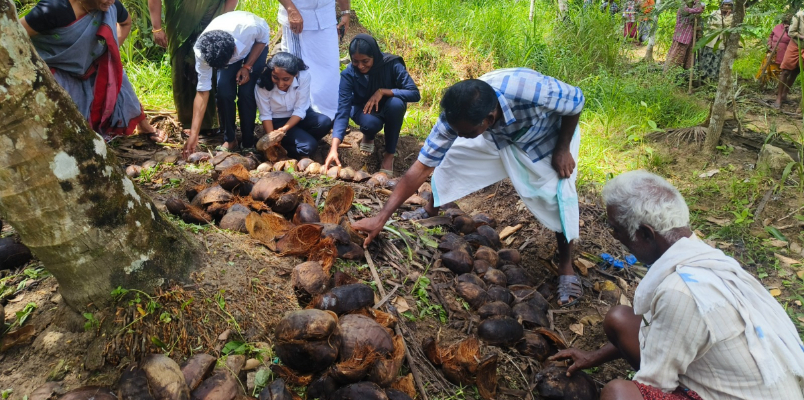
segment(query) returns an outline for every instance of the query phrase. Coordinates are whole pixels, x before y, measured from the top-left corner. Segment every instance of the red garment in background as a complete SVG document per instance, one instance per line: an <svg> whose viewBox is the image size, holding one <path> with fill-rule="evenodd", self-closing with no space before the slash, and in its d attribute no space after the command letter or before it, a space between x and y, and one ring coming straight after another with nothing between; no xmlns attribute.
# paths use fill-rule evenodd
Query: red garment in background
<svg viewBox="0 0 804 400"><path fill-rule="evenodd" d="M768 40L768 48L772 51L776 45L777 41L779 41L775 56L775 64L782 64L785 56L786 50L791 40L787 33L787 26L781 23L774 27ZM781 38L781 41L778 40Z"/></svg>

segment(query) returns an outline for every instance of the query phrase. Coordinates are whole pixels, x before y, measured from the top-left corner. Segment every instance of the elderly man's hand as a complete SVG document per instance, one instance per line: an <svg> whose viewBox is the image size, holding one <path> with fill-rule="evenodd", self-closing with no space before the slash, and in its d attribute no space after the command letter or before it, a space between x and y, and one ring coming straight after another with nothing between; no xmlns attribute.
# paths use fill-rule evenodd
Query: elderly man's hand
<svg viewBox="0 0 804 400"><path fill-rule="evenodd" d="M559 176L559 178L565 179L570 177L574 170L576 166L575 160L569 150L557 149L553 152L551 164L552 166Z"/></svg>
<svg viewBox="0 0 804 400"><path fill-rule="evenodd" d="M287 9L288 19L289 26L292 32L296 34L300 34L303 30L303 18L296 7Z"/></svg>
<svg viewBox="0 0 804 400"><path fill-rule="evenodd" d="M571 376L575 371L595 367L597 366L593 352L588 352L573 348L562 350L547 359L551 361L568 360L572 360L573 364L568 367L567 372L567 376Z"/></svg>

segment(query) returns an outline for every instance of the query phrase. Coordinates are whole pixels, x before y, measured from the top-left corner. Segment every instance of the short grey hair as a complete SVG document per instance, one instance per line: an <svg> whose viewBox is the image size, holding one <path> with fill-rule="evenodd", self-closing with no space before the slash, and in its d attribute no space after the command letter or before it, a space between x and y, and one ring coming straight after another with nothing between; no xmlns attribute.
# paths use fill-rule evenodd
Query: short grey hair
<svg viewBox="0 0 804 400"><path fill-rule="evenodd" d="M677 189L663 178L643 170L624 172L607 182L602 191L602 195L605 205L614 207L617 211L617 223L626 228L630 237L634 241L636 232L640 225L649 225L668 239L675 239L667 236L673 228L689 227L689 209L683 197Z"/></svg>

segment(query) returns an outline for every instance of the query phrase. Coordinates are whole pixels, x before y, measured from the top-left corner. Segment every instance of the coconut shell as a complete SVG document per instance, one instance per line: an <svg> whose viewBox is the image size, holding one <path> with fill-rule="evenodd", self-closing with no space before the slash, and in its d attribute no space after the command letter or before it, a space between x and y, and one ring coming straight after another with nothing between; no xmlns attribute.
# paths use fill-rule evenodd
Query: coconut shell
<svg viewBox="0 0 804 400"><path fill-rule="evenodd" d="M477 226L487 225L494 229L497 227L497 222L495 218L486 213L478 213L471 217Z"/></svg>
<svg viewBox="0 0 804 400"><path fill-rule="evenodd" d="M354 182L364 182L370 179L371 175L367 173L368 172L362 170L358 170L357 172L356 170L353 179Z"/></svg>
<svg viewBox="0 0 804 400"><path fill-rule="evenodd" d="M269 162L264 162L260 164L259 164L256 170L260 173L264 173L271 172L273 169L273 164Z"/></svg>
<svg viewBox="0 0 804 400"><path fill-rule="evenodd" d="M307 387L306 393L308 399L316 399L325 400L329 398L339 387L338 383L327 373L324 373L313 377L312 382Z"/></svg>
<svg viewBox="0 0 804 400"><path fill-rule="evenodd" d="M226 214L221 220L220 225L221 229L226 229L243 233L248 233L246 226L246 219L251 212L247 207L239 204L235 204L228 210Z"/></svg>
<svg viewBox="0 0 804 400"><path fill-rule="evenodd" d="M288 313L280 320L275 329L275 340L274 351L282 362L289 367L302 373L318 372L327 368L337 359L341 342L337 315L333 312L314 309L306 309Z"/></svg>
<svg viewBox="0 0 804 400"><path fill-rule="evenodd" d="M327 171L326 176L331 179L337 179L340 171L341 167L337 166L331 166Z"/></svg>
<svg viewBox="0 0 804 400"><path fill-rule="evenodd" d="M185 190L185 194L186 198L188 201L192 201L197 195L199 193L208 187L205 185L196 185Z"/></svg>
<svg viewBox="0 0 804 400"><path fill-rule="evenodd" d="M352 168L348 167L345 167L340 170L337 177L343 180L352 181L354 180L355 172Z"/></svg>
<svg viewBox="0 0 804 400"><path fill-rule="evenodd" d="M517 320L521 324L526 328L543 327L549 326L549 320L546 314L533 305L528 302L515 304L512 309Z"/></svg>
<svg viewBox="0 0 804 400"><path fill-rule="evenodd" d="M164 355L160 354L150 354L145 357L140 364L140 368L145 372L151 392L154 398L158 400L178 399L183 400L188 400L190 396L189 390L185 380L184 375L176 362Z"/></svg>
<svg viewBox="0 0 804 400"><path fill-rule="evenodd" d="M324 165L320 165L319 169L317 173L319 175L327 175L329 169Z"/></svg>
<svg viewBox="0 0 804 400"><path fill-rule="evenodd" d="M499 263L503 265L511 264L516 265L520 264L521 260L521 256L518 250L514 249L503 249L498 251L498 255Z"/></svg>
<svg viewBox="0 0 804 400"><path fill-rule="evenodd" d="M196 207L206 207L211 204L216 203L228 203L234 198L233 195L218 185L214 185L205 189L197 194L190 204Z"/></svg>
<svg viewBox="0 0 804 400"><path fill-rule="evenodd" d="M229 168L237 164L241 164L248 170L252 170L257 167L257 163L255 160L238 154L225 152L221 152L212 157L211 163L215 166L214 173L219 174Z"/></svg>
<svg viewBox="0 0 804 400"><path fill-rule="evenodd" d="M437 367L440 367L443 363L445 358L452 357L447 354L446 350L439 347L436 341L433 337L428 337L423 340L422 349L426 357L431 363Z"/></svg>
<svg viewBox="0 0 804 400"><path fill-rule="evenodd" d="M437 249L444 253L451 251L463 249L469 252L471 248L468 244L463 238L463 237L457 234L449 232L442 237Z"/></svg>
<svg viewBox="0 0 804 400"><path fill-rule="evenodd" d="M191 391L195 389L212 370L215 365L216 358L210 355L201 353L192 356L182 365L181 370L187 385Z"/></svg>
<svg viewBox="0 0 804 400"><path fill-rule="evenodd" d="M186 210L188 205L184 200L174 197L170 197L165 203L165 208L167 208L168 212L174 215L180 215L182 211Z"/></svg>
<svg viewBox="0 0 804 400"><path fill-rule="evenodd" d="M492 228L488 225L482 225L477 228L477 233L485 237L492 245L491 247L498 250L501 246L501 242L498 233Z"/></svg>
<svg viewBox="0 0 804 400"><path fill-rule="evenodd" d="M291 280L294 288L301 289L307 293L313 295L317 295L326 292L329 281L329 277L325 272L321 264L315 261L310 261L297 265L293 270Z"/></svg>
<svg viewBox="0 0 804 400"><path fill-rule="evenodd" d="M503 302L498 301L494 301L485 304L478 309L478 314L482 320L492 317L497 316L506 316L513 317L514 315L512 310L510 306Z"/></svg>
<svg viewBox="0 0 804 400"><path fill-rule="evenodd" d="M483 276L483 280L490 285L496 285L504 287L507 285L507 278L504 272L493 268L489 268Z"/></svg>
<svg viewBox="0 0 804 400"><path fill-rule="evenodd" d="M389 181L389 177L383 172L377 172L368 179L367 186L371 188L384 187L387 183Z"/></svg>
<svg viewBox="0 0 804 400"><path fill-rule="evenodd" d="M340 271L336 271L333 275L333 282L334 282L333 286L336 287L354 284L360 282L360 280L344 272Z"/></svg>
<svg viewBox="0 0 804 400"><path fill-rule="evenodd" d="M329 400L389 400L382 388L371 382L360 382L349 385L342 388L333 393Z"/></svg>
<svg viewBox="0 0 804 400"><path fill-rule="evenodd" d="M288 156L286 149L280 145L276 145L271 147L270 147L263 152L263 156L270 162L274 163L280 161L284 159Z"/></svg>
<svg viewBox="0 0 804 400"><path fill-rule="evenodd" d="M533 283L531 279L523 268L519 267L511 267L504 270L505 274L508 280L508 285L524 285L531 286Z"/></svg>
<svg viewBox="0 0 804 400"><path fill-rule="evenodd" d="M554 345L543 336L539 334L527 331L525 331L524 336L515 346L517 351L524 356L533 358L540 362L544 362L549 357L557 352L557 350Z"/></svg>
<svg viewBox="0 0 804 400"><path fill-rule="evenodd" d="M464 238L469 245L473 248L477 248L482 246L492 248L494 244L486 238L486 237L475 232L464 236Z"/></svg>
<svg viewBox="0 0 804 400"><path fill-rule="evenodd" d="M459 282L455 285L455 289L458 295L466 301L473 309L477 309L489 301L488 293L480 287L471 283L463 282Z"/></svg>
<svg viewBox="0 0 804 400"><path fill-rule="evenodd" d="M548 282L543 282L542 284L537 287L537 291L546 299L550 299L555 294L556 288L552 283Z"/></svg>
<svg viewBox="0 0 804 400"><path fill-rule="evenodd" d="M462 210L461 209L456 207L452 208L446 208L443 206L440 208L445 209L444 214L444 216L446 216L452 219L453 219L459 216L463 216L467 214Z"/></svg>
<svg viewBox="0 0 804 400"><path fill-rule="evenodd" d="M549 304L547 300L539 293L535 292L527 299L526 303L535 308L540 312L546 315L549 309Z"/></svg>
<svg viewBox="0 0 804 400"><path fill-rule="evenodd" d="M109 390L109 389L97 386L85 386L68 392L59 398L59 400L118 400L114 393Z"/></svg>
<svg viewBox="0 0 804 400"><path fill-rule="evenodd" d="M567 368L556 364L552 364L539 372L536 377L537 384L536 388L543 399L556 400L597 399L598 395L596 386L594 382L587 374L582 371L575 371L569 378L567 375Z"/></svg>
<svg viewBox="0 0 804 400"><path fill-rule="evenodd" d="M298 172L303 172L314 162L312 159L308 158L303 158L297 162L296 167Z"/></svg>
<svg viewBox="0 0 804 400"><path fill-rule="evenodd" d="M470 216L464 215L459 215L453 218L453 228L456 232L461 233L465 235L472 233L476 231L476 227L474 222Z"/></svg>
<svg viewBox="0 0 804 400"><path fill-rule="evenodd" d="M498 358L497 354L492 354L481 362L477 369L476 378L476 382L479 393L483 399L489 400L497 398L496 389L497 391L498 379L497 370Z"/></svg>
<svg viewBox="0 0 804 400"><path fill-rule="evenodd" d="M346 185L340 184L331 188L327 196L322 217L322 222L327 223L338 223L342 215L346 214L351 207L354 199L354 190Z"/></svg>
<svg viewBox="0 0 804 400"><path fill-rule="evenodd" d="M257 142L255 146L257 150L265 152L269 148L278 145L285 136L285 132L275 130L271 132L268 132L260 138Z"/></svg>
<svg viewBox="0 0 804 400"><path fill-rule="evenodd" d="M214 218L204 210L200 208L190 205L180 214L181 218L185 223L192 224L197 224L202 225L210 223L214 221Z"/></svg>
<svg viewBox="0 0 804 400"><path fill-rule="evenodd" d="M335 287L328 292L313 300L311 304L314 308L332 311L339 315L363 308L372 306L374 303L374 291L367 285L359 283L355 283L342 286Z"/></svg>
<svg viewBox="0 0 804 400"><path fill-rule="evenodd" d="M404 392L394 389L386 389L385 392L389 400L414 400L409 395Z"/></svg>
<svg viewBox="0 0 804 400"><path fill-rule="evenodd" d="M384 327L372 319L362 315L352 314L343 316L340 320L339 325L342 339L340 351L342 359L346 359L351 358L355 351L355 347L360 343L369 344L374 351L380 354L385 355L390 353L394 350L393 343L391 336Z"/></svg>
<svg viewBox="0 0 804 400"><path fill-rule="evenodd" d="M219 176L217 182L224 190L230 191L242 184L249 181L250 177L249 173L244 166L240 164L236 164L222 172Z"/></svg>
<svg viewBox="0 0 804 400"><path fill-rule="evenodd" d="M313 377L312 373L303 374L284 365L276 364L272 364L269 369L276 375L285 381L288 385L292 386L303 387L309 385L312 381ZM294 400L299 398L294 395ZM317 360L317 358L313 358L313 360Z"/></svg>
<svg viewBox="0 0 804 400"><path fill-rule="evenodd" d="M283 194L276 200L274 204L271 208L273 211L281 214L285 214L293 212L301 201L302 199L301 193L297 191L292 191L287 193Z"/></svg>
<svg viewBox="0 0 804 400"><path fill-rule="evenodd" d="M233 400L238 393L239 383L233 374L227 370L223 369L219 369L210 377L204 380L196 389L192 391L192 400Z"/></svg>
<svg viewBox="0 0 804 400"><path fill-rule="evenodd" d="M344 227L340 225L329 223L321 223L322 228L321 235L323 237L328 237L333 239L336 244L347 244L351 242L350 237L348 233Z"/></svg>
<svg viewBox="0 0 804 400"><path fill-rule="evenodd" d="M413 398L417 396L417 391L412 373L408 373L407 375L397 378L393 384L391 385L391 389L397 390L402 392Z"/></svg>
<svg viewBox="0 0 804 400"><path fill-rule="evenodd" d="M297 207L293 217L292 222L297 225L317 223L320 222L320 216L317 209L312 205L305 203L301 203Z"/></svg>
<svg viewBox="0 0 804 400"><path fill-rule="evenodd" d="M487 261L483 260L475 260L473 264L473 269L475 274L481 275L485 273L487 271L492 268L490 264Z"/></svg>
<svg viewBox="0 0 804 400"><path fill-rule="evenodd" d="M286 386L285 381L281 378L275 380L269 385L262 390L259 395L259 400L293 400L293 396Z"/></svg>
<svg viewBox="0 0 804 400"><path fill-rule="evenodd" d="M117 394L120 400L155 400L149 390L147 376L143 370L135 366L130 366L125 368L117 384ZM38 389L28 398L32 400L46 400L52 397L52 390L45 393L41 396L37 396Z"/></svg>
<svg viewBox="0 0 804 400"><path fill-rule="evenodd" d="M306 174L311 175L318 175L322 165L316 162L311 162L304 171Z"/></svg>
<svg viewBox="0 0 804 400"><path fill-rule="evenodd" d="M398 335L393 338L394 351L385 357L381 358L375 362L368 375L368 379L382 387L386 387L390 386L398 375L403 363L405 359L405 346L403 337Z"/></svg>
<svg viewBox="0 0 804 400"><path fill-rule="evenodd" d="M442 369L446 378L456 384L474 384L480 356L478 340L474 337L470 337L453 344L448 350L448 357L444 359Z"/></svg>
<svg viewBox="0 0 804 400"><path fill-rule="evenodd" d="M489 263L492 267L497 266L498 261L498 257L496 252L492 248L484 246L479 246L474 254L475 260L483 260Z"/></svg>
<svg viewBox="0 0 804 400"><path fill-rule="evenodd" d="M187 158L187 162L195 164L210 160L213 157L207 152L196 152L192 154Z"/></svg>
<svg viewBox="0 0 804 400"><path fill-rule="evenodd" d="M307 256L308 261L318 261L322 266L325 272L328 274L338 255L338 252L334 242L331 238L323 238L311 248Z"/></svg>
<svg viewBox="0 0 804 400"><path fill-rule="evenodd" d="M285 234L283 238L276 243L276 250L283 255L304 255L308 253L319 240L322 227L314 224L307 224L297 226L293 228Z"/></svg>
<svg viewBox="0 0 804 400"><path fill-rule="evenodd" d="M349 243L341 245L336 244L337 251L338 253L338 257L343 259L350 260L361 260L364 256L364 251L362 247L354 243L350 242Z"/></svg>
<svg viewBox="0 0 804 400"><path fill-rule="evenodd" d="M499 316L485 319L478 325L477 334L479 338L491 345L507 347L514 344L520 340L524 334L523 326L514 319L506 316Z"/></svg>
<svg viewBox="0 0 804 400"><path fill-rule="evenodd" d="M379 358L379 354L375 353L369 344L365 343L358 343L355 348L353 355L347 359L342 358L340 362L332 366L327 372L338 384L345 384L354 383L359 381L366 377L373 365Z"/></svg>
<svg viewBox="0 0 804 400"><path fill-rule="evenodd" d="M464 250L454 250L441 255L442 264L456 274L464 274L472 271L473 265L473 258Z"/></svg>
<svg viewBox="0 0 804 400"><path fill-rule="evenodd" d="M510 290L506 288L499 286L494 285L490 285L487 290L489 301L500 301L510 305L514 302L514 297Z"/></svg>
<svg viewBox="0 0 804 400"><path fill-rule="evenodd" d="M125 172L127 176L131 178L135 178L139 177L143 169L141 166L137 165L131 165L126 168Z"/></svg>
<svg viewBox="0 0 804 400"><path fill-rule="evenodd" d="M272 170L275 171L285 171L287 166L287 160L282 160L274 162Z"/></svg>
<svg viewBox="0 0 804 400"><path fill-rule="evenodd" d="M460 275L456 278L456 282L466 282L474 284L480 287L485 290L487 288L487 284L481 278L474 274L470 273L467 273Z"/></svg>
<svg viewBox="0 0 804 400"><path fill-rule="evenodd" d="M24 245L20 243L16 243L12 237L8 237L0 239L0 270L5 269L15 269L27 263L32 257L30 250Z"/></svg>
<svg viewBox="0 0 804 400"><path fill-rule="evenodd" d="M283 172L272 172L258 180L251 191L251 195L254 200L261 201L276 201L281 195L291 191L297 191L299 188L298 182L289 173Z"/></svg>

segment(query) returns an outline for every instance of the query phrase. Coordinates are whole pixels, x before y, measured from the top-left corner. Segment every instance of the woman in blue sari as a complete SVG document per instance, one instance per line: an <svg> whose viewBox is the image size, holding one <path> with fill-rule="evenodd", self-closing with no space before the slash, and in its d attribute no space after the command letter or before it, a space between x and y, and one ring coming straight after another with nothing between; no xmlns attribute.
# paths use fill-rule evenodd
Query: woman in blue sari
<svg viewBox="0 0 804 400"><path fill-rule="evenodd" d="M132 134L136 127L151 140L160 143L166 140L166 135L149 124L141 105L122 67L119 48L131 30L131 18L119 0L41 0L20 22L28 33L38 54L47 64L57 81L67 92L93 129L108 141L115 137Z"/></svg>

